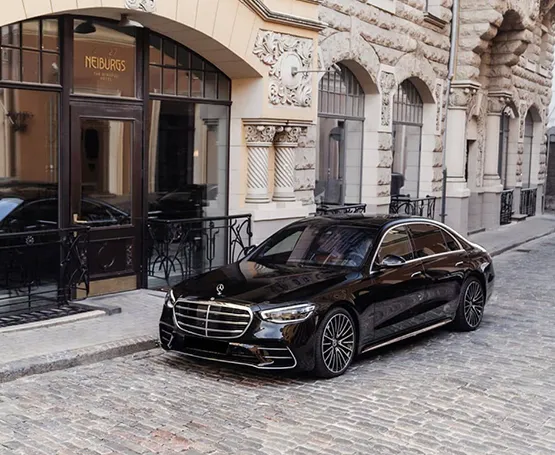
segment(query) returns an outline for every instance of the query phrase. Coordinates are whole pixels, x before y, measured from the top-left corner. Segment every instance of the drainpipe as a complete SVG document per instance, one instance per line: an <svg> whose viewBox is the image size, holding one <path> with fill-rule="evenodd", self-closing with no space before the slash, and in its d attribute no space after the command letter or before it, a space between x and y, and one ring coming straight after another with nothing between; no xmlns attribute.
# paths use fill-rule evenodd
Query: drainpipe
<svg viewBox="0 0 555 455"><path fill-rule="evenodd" d="M446 152L447 154L447 128L448 118L449 100L456 62L456 57L458 45L459 10L460 6L460 0L453 0L452 11L450 46L449 65L448 73L447 94L446 106L445 129L443 133L442 162L442 174L443 178L442 189L441 216L441 222L445 223L446 211L447 176Z"/></svg>

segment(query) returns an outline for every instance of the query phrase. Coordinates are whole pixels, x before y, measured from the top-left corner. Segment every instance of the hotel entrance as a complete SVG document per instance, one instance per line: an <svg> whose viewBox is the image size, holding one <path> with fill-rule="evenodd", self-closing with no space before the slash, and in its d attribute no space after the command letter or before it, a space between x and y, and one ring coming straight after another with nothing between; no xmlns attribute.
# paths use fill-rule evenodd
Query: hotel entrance
<svg viewBox="0 0 555 455"><path fill-rule="evenodd" d="M236 259L250 244L250 216L228 216L229 125L231 82L219 69L179 43L144 28L105 19L65 15L31 20L1 27L0 114L0 268L0 314L97 295L145 287L158 289Z"/></svg>
<svg viewBox="0 0 555 455"><path fill-rule="evenodd" d="M134 289L140 286L142 214L142 109L136 105L76 102L71 104L71 141L70 206L72 226L89 226L88 264L90 277L90 295Z"/></svg>

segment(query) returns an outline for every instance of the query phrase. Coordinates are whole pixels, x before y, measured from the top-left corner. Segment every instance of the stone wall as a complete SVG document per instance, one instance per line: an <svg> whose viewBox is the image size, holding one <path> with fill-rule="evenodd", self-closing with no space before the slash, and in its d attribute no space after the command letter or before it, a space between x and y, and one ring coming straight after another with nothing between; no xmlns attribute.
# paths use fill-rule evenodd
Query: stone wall
<svg viewBox="0 0 555 455"><path fill-rule="evenodd" d="M434 16L426 10L426 0L368 1L322 0L318 18L329 26L320 33L320 67L327 70L334 63L343 62L358 78L366 94L365 130L363 152L363 172L362 201L370 205L374 210L383 211L389 203L392 156L392 100L399 84L408 78L415 84L425 104L422 144L421 193L438 195L441 190L441 160L442 145L441 136L445 115L445 93L449 59L451 6L451 0L443 1L434 7Z"/></svg>

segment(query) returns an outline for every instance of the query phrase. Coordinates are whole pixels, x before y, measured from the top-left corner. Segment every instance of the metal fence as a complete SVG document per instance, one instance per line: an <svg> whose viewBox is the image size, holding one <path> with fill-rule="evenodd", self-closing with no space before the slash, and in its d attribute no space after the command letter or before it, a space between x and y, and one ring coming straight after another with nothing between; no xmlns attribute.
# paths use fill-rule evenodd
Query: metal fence
<svg viewBox="0 0 555 455"><path fill-rule="evenodd" d="M323 215L344 214L365 213L367 205L365 204L350 204L340 205L326 204L322 204L317 207L316 212L317 215Z"/></svg>
<svg viewBox="0 0 555 455"><path fill-rule="evenodd" d="M505 190L501 192L501 199L500 220L500 224L503 225L510 224L512 219L513 211L514 188L513 189Z"/></svg>
<svg viewBox="0 0 555 455"><path fill-rule="evenodd" d="M78 288L85 297L89 291L89 273L87 257L87 251L89 239L89 228L82 228L49 230L7 234L0 235L0 313L4 314L38 309L44 307L60 306L75 298Z"/></svg>
<svg viewBox="0 0 555 455"><path fill-rule="evenodd" d="M415 198L411 199L409 195L393 195L391 199L389 211L392 214L400 214L426 217L434 220L437 197L426 196L425 198Z"/></svg>
<svg viewBox="0 0 555 455"><path fill-rule="evenodd" d="M187 278L236 261L245 256L251 247L252 237L251 215L240 215L236 216L214 217L191 219L165 220L157 219L148 221L148 265L149 287L157 287L161 284L168 285L173 285Z"/></svg>
<svg viewBox="0 0 555 455"><path fill-rule="evenodd" d="M531 188L527 189L522 189L520 197L520 214L526 215L529 217L537 215L536 214L537 188Z"/></svg>

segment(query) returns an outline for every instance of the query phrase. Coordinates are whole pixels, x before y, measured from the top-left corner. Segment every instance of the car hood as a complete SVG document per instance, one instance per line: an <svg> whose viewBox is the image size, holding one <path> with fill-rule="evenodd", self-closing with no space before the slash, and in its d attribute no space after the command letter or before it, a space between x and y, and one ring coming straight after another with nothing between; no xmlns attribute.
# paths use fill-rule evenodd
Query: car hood
<svg viewBox="0 0 555 455"><path fill-rule="evenodd" d="M185 281L174 287L173 291L176 298L184 297L228 299L245 303L257 304L265 302L274 303L309 300L317 296L327 292L359 275L355 270L341 268L325 268L281 266L266 266L254 262L242 261L215 270Z"/></svg>

